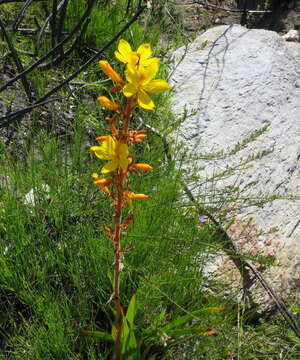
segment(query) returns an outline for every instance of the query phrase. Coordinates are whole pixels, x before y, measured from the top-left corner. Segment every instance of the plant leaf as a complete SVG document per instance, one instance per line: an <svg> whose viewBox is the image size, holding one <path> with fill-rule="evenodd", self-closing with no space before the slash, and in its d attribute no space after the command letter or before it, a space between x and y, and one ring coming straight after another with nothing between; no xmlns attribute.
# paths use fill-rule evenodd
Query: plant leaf
<svg viewBox="0 0 300 360"><path fill-rule="evenodd" d="M114 340L111 334L108 333L103 331L99 331L85 330L81 330L81 333L84 335L94 337L100 340L111 342L115 341Z"/></svg>
<svg viewBox="0 0 300 360"><path fill-rule="evenodd" d="M131 299L126 313L126 318L129 323L131 329L135 328L134 327L135 310L136 306L136 294L134 294Z"/></svg>
<svg viewBox="0 0 300 360"><path fill-rule="evenodd" d="M176 319L168 324L162 328L163 331L167 333L169 329L170 330L173 329L176 327L181 326L185 324L189 321L201 314L201 313L209 311L221 311L225 309L225 308L221 306L219 307L209 307L205 308L192 312L189 314L183 316L178 319Z"/></svg>

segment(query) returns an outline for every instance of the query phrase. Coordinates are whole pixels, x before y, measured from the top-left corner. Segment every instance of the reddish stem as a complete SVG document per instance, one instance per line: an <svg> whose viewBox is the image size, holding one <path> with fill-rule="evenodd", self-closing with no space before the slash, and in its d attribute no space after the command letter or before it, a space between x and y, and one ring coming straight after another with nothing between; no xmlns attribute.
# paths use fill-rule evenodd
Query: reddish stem
<svg viewBox="0 0 300 360"><path fill-rule="evenodd" d="M115 218L114 241L114 249L115 253L114 266L114 297L116 312L117 329L115 345L116 353L116 358L119 359L121 352L121 344L122 322L123 309L120 297L120 277L121 271L122 251L121 247L122 213L124 197L124 190L123 185L125 177L125 174L120 167L118 170L119 174L116 186L117 188L117 202L115 206Z"/></svg>

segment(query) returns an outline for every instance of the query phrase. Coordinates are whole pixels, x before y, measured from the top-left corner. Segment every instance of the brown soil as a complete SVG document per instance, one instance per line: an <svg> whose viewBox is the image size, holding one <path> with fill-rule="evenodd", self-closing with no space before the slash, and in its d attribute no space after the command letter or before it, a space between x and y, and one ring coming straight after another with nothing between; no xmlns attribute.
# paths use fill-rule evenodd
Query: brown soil
<svg viewBox="0 0 300 360"><path fill-rule="evenodd" d="M183 15L184 29L188 32L199 32L204 30L208 27L216 25L231 24L240 24L251 27L258 28L263 28L276 31L281 33L285 33L292 29L300 30L300 0L282 1L275 6L272 14L258 15L247 15L246 17L240 12L232 12L219 9L193 2L193 0L175 0L176 4L181 8ZM229 9L238 9L239 4L242 1L236 0L210 0L206 2L205 0L199 0L199 2L204 4L206 3ZM255 10L255 6L247 9L250 10Z"/></svg>

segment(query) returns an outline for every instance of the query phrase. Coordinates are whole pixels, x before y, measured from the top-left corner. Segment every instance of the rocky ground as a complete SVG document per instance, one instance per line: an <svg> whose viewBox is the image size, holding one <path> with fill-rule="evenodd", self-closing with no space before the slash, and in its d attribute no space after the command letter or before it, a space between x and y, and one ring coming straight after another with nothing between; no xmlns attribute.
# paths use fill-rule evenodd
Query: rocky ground
<svg viewBox="0 0 300 360"><path fill-rule="evenodd" d="M244 22L244 25L259 28L263 28L276 31L281 33L285 33L292 29L300 30L300 0L284 1L278 3L276 11L274 11L272 15L251 15L244 19L241 12L227 11L220 9L238 9L238 1L234 0L212 0L208 1L196 0L176 0L175 2L181 9L183 13L184 23L184 27L187 32L197 32L203 30L212 25L235 24L239 24ZM212 6L206 5L204 3L214 5ZM255 8L249 8L249 10L255 10ZM216 6L220 8L212 7Z"/></svg>

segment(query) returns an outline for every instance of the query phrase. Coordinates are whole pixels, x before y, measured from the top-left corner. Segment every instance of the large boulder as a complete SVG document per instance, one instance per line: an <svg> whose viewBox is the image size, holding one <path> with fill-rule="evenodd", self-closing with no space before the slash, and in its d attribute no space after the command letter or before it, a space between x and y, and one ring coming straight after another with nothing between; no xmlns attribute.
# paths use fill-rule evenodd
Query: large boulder
<svg viewBox="0 0 300 360"><path fill-rule="evenodd" d="M240 250L255 251L267 255L275 255L279 265L268 270L267 275L278 288L285 293L300 287L300 200L289 200L291 196L300 196L300 43L287 43L275 32L254 29L250 30L239 25L225 25L209 29L186 47L179 48L174 54L174 71L171 77L171 82L174 87L174 110L179 114L190 113L179 130L178 137L189 154L200 159L185 163L185 168L191 170L197 168L198 186L194 190L194 195L206 202L218 199L226 204L226 195L234 185L242 191L241 196L245 198L240 203L240 208L236 207L234 201L230 206L237 219L230 231ZM220 172L236 167L237 171L220 181L217 177L210 190L206 181ZM254 206L255 197L258 201L264 196L278 195L280 199ZM205 160L209 153L230 154L218 160ZM239 166L251 155L262 154L250 162L251 167ZM243 143L251 135L268 125L261 135ZM239 153L231 150L237 149L236 145L241 145ZM215 199L210 199L211 189L215 194ZM250 215L253 219L250 226L248 220ZM249 225L245 236L245 224ZM276 232L268 230L278 228ZM225 194L221 188L226 188Z"/></svg>

